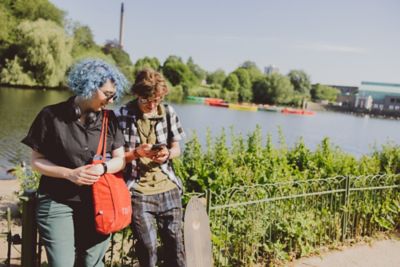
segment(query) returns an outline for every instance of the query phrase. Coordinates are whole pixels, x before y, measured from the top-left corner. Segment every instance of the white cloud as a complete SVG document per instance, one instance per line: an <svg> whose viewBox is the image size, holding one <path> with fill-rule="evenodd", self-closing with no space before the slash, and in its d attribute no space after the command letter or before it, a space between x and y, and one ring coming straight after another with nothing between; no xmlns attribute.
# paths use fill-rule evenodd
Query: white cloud
<svg viewBox="0 0 400 267"><path fill-rule="evenodd" d="M250 40L250 41L267 42L280 40L276 37L255 36L251 35L235 35L219 34L221 35L213 34L180 34L175 37L182 39L183 40L205 40L218 41L222 42L227 41L231 42L232 41L246 42Z"/></svg>
<svg viewBox="0 0 400 267"><path fill-rule="evenodd" d="M367 53L367 49L360 47L349 46L343 45L330 44L318 43L301 43L303 44L299 44L295 45L295 47L303 49L318 51L334 52L345 53L361 54L365 54Z"/></svg>

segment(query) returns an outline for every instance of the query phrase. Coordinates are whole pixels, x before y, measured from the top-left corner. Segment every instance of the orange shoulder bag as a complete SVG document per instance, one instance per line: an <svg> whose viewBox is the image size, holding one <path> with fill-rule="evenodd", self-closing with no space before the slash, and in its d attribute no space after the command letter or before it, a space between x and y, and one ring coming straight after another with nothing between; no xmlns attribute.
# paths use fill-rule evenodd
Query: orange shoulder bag
<svg viewBox="0 0 400 267"><path fill-rule="evenodd" d="M114 174L108 173L103 174L97 182L93 184L93 197L96 229L99 233L108 234L121 230L130 224L132 215L131 196L123 178L122 171ZM106 109L103 114L102 130L101 131L100 139L96 154L92 163L96 164L104 162L106 158L107 137L108 125L108 112Z"/></svg>

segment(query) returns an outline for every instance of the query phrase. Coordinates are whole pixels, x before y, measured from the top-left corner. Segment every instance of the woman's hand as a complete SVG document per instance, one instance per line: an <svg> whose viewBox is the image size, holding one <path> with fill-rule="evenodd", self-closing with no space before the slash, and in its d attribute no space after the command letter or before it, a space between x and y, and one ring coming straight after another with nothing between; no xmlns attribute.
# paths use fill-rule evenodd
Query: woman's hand
<svg viewBox="0 0 400 267"><path fill-rule="evenodd" d="M99 176L103 175L104 171L104 168L102 164L93 164L88 166L90 167L87 170Z"/></svg>
<svg viewBox="0 0 400 267"><path fill-rule="evenodd" d="M100 177L100 176L103 172L103 168L100 164L96 164L94 165L87 165L73 169L69 174L67 177L68 180L80 186L83 185L91 185L95 183Z"/></svg>

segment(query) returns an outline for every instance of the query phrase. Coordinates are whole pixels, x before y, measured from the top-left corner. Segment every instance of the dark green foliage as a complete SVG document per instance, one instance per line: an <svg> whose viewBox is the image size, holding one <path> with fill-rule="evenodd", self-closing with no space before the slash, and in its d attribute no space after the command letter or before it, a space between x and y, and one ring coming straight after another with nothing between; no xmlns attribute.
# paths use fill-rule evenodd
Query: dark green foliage
<svg viewBox="0 0 400 267"><path fill-rule="evenodd" d="M118 66L122 67L123 66L131 66L132 64L129 54L122 49L116 41L108 41L101 50L106 54L110 54L113 58Z"/></svg>
<svg viewBox="0 0 400 267"><path fill-rule="evenodd" d="M222 86L224 79L225 81L226 76L225 72L221 69L220 69L213 72L207 74L206 80L207 84L212 85L220 85Z"/></svg>
<svg viewBox="0 0 400 267"><path fill-rule="evenodd" d="M259 68L258 67L254 62L250 61L246 61L239 67L245 69L248 71L251 82L253 82L262 77L263 75Z"/></svg>
<svg viewBox="0 0 400 267"><path fill-rule="evenodd" d="M81 47L87 49L89 49L95 47L96 45L94 41L93 36L91 29L87 26L83 26L78 24L74 26L73 32L74 44L74 48L72 49L76 49L75 47Z"/></svg>
<svg viewBox="0 0 400 267"><path fill-rule="evenodd" d="M189 95L192 96L208 97L215 98L220 98L221 94L221 91L219 90L213 89L209 87L205 86L201 86L197 87L194 87L189 89Z"/></svg>
<svg viewBox="0 0 400 267"><path fill-rule="evenodd" d="M327 86L325 85L317 84L313 86L310 92L313 100L322 100L335 101L338 95L339 95L339 91L338 89Z"/></svg>
<svg viewBox="0 0 400 267"><path fill-rule="evenodd" d="M162 68L164 76L170 81L173 86L180 85L189 88L194 85L197 84L198 81L196 77L191 71L188 66L184 63L183 62L181 58L174 56L169 56L164 63Z"/></svg>
<svg viewBox="0 0 400 267"><path fill-rule="evenodd" d="M311 84L310 78L308 74L301 70L293 70L289 72L287 76L289 77L290 81L293 86L294 90L302 95L307 98L310 96Z"/></svg>
<svg viewBox="0 0 400 267"><path fill-rule="evenodd" d="M261 78L255 81L252 88L253 92L253 102L257 103L270 104L283 104L288 103L292 100L293 92L293 87L290 82L288 78L280 74L276 73L272 73Z"/></svg>
<svg viewBox="0 0 400 267"><path fill-rule="evenodd" d="M200 83L201 82L206 78L206 71L202 69L199 65L195 64L192 58L193 57L189 57L188 62L187 60L187 65L188 67Z"/></svg>
<svg viewBox="0 0 400 267"><path fill-rule="evenodd" d="M252 99L252 90L251 88L252 84L250 78L249 71L246 69L242 68L238 68L233 72L237 77L239 82L238 97L238 101L241 102L250 102Z"/></svg>
<svg viewBox="0 0 400 267"><path fill-rule="evenodd" d="M224 88L229 91L234 92L238 92L240 86L238 77L237 76L235 73L230 73L226 78L223 83L223 88Z"/></svg>

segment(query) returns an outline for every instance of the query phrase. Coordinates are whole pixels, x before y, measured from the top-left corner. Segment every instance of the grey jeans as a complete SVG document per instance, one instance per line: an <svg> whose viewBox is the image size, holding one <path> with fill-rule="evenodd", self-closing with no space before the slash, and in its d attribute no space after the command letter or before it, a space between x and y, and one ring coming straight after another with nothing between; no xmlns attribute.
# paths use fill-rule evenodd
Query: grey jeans
<svg viewBox="0 0 400 267"><path fill-rule="evenodd" d="M157 263L157 232L159 233L164 251L163 267L186 267L182 229L183 225L182 220L182 211L181 196L179 190L176 188L166 192L153 195L143 195L134 191L132 198L133 213L132 222L132 228L137 241L135 245L136 249L136 253L141 267L154 267Z"/></svg>
<svg viewBox="0 0 400 267"><path fill-rule="evenodd" d="M54 267L100 267L104 266L103 259L109 243L109 235L103 235L96 232L94 224L93 206L92 203L72 202L63 203L55 201L44 195L39 195L38 198L36 214L40 236L44 244L46 250L49 266Z"/></svg>

